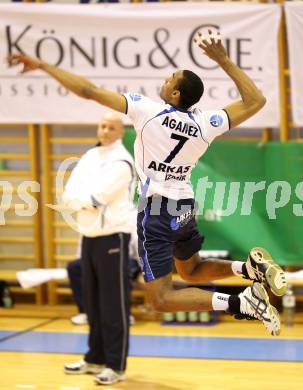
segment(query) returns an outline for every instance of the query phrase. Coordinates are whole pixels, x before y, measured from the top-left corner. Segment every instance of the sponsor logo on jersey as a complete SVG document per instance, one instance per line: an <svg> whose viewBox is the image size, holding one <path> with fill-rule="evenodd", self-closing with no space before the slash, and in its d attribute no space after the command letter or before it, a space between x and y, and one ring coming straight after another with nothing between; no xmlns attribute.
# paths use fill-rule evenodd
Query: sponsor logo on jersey
<svg viewBox="0 0 303 390"><path fill-rule="evenodd" d="M171 229L175 231L176 230L178 230L180 226L177 222L177 218L175 216L171 221L170 223Z"/></svg>
<svg viewBox="0 0 303 390"><path fill-rule="evenodd" d="M175 231L189 223L190 221L194 217L193 210L190 210L185 213L177 217L172 218L171 222L170 223L171 229Z"/></svg>
<svg viewBox="0 0 303 390"><path fill-rule="evenodd" d="M172 180L182 181L186 181L186 175L180 175L178 176L170 174L166 174L165 177L165 181Z"/></svg>
<svg viewBox="0 0 303 390"><path fill-rule="evenodd" d="M172 166L165 163L158 163L155 161L151 161L148 167L148 169L152 169L159 172L171 173L180 174L184 174L188 172L191 167L192 166Z"/></svg>
<svg viewBox="0 0 303 390"><path fill-rule="evenodd" d="M147 169L151 169L158 172L162 172L166 173L165 177L165 181L171 180L186 181L186 177L187 177L186 173L190 170L191 166L171 166L165 163L158 163L152 160Z"/></svg>
<svg viewBox="0 0 303 390"><path fill-rule="evenodd" d="M178 121L168 116L166 116L163 121L162 125L179 132L193 137L198 137L198 128L187 123L186 122Z"/></svg>
<svg viewBox="0 0 303 390"><path fill-rule="evenodd" d="M221 126L223 122L223 119L220 115L216 114L215 114L210 117L210 123L213 127L217 127Z"/></svg>
<svg viewBox="0 0 303 390"><path fill-rule="evenodd" d="M138 94L132 93L130 93L129 96L131 99L132 100L136 102L137 101L141 100L142 98L142 96Z"/></svg>

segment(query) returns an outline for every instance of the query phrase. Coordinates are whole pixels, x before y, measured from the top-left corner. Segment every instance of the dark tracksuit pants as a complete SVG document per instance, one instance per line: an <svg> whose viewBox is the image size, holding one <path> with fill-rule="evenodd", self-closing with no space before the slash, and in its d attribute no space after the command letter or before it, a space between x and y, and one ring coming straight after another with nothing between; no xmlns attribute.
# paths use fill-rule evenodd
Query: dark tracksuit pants
<svg viewBox="0 0 303 390"><path fill-rule="evenodd" d="M89 327L89 338L88 343L89 349L84 358L87 363L104 364L108 367L114 370L125 370L128 351L130 300L130 293L128 271L128 250L130 235L123 233L119 233L107 236L101 236L92 238L83 236L82 249L83 293L84 297L85 309L88 317Z"/></svg>
<svg viewBox="0 0 303 390"><path fill-rule="evenodd" d="M82 273L81 264L81 259L77 259L69 263L67 267L68 276L69 278L70 284L75 301L77 306L80 313L85 313L83 299Z"/></svg>

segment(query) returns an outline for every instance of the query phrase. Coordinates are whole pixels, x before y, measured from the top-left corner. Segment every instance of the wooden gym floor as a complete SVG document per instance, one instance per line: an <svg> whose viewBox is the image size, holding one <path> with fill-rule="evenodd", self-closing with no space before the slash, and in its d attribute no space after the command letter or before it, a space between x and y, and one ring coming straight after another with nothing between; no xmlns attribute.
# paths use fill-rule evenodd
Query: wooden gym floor
<svg viewBox="0 0 303 390"><path fill-rule="evenodd" d="M268 337L261 323L233 320L229 317L224 317L218 324L211 326L164 326L154 322L137 322L131 329L131 345L127 373L128 381L104 387L110 390L120 389L141 390L255 390L289 390L302 388L303 378L303 340L302 317L297 317L294 328L283 328L281 336L277 338ZM63 371L63 365L80 359L86 347L87 326L73 326L67 318L47 317L44 312L42 319L37 311L36 318L32 312L27 318L9 317L9 312L0 318L0 364L1 370L0 389L83 390L102 388L94 383L93 376L89 375L66 376Z"/></svg>

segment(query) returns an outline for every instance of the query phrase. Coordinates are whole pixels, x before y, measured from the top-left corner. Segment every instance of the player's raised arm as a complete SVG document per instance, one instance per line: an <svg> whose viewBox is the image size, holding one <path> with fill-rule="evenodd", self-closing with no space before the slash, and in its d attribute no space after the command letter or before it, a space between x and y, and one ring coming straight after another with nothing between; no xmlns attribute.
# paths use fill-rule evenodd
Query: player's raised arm
<svg viewBox="0 0 303 390"><path fill-rule="evenodd" d="M195 41L208 57L215 61L227 74L235 83L240 93L242 100L236 102L229 105L224 108L229 115L231 128L235 127L245 121L256 113L265 105L266 99L250 77L235 64L231 60L228 56L226 51L222 43L221 37L219 33L214 33L209 29L209 36L206 36L199 33L195 38Z"/></svg>
<svg viewBox="0 0 303 390"><path fill-rule="evenodd" d="M39 59L20 54L14 54L8 57L8 62L10 66L23 64L23 68L20 73L22 74L28 72L28 71L41 70L45 72L55 79L66 88L80 97L93 100L105 106L120 112L122 113L126 113L126 101L123 96L117 93L108 91L97 87L89 81L82 77L51 65Z"/></svg>

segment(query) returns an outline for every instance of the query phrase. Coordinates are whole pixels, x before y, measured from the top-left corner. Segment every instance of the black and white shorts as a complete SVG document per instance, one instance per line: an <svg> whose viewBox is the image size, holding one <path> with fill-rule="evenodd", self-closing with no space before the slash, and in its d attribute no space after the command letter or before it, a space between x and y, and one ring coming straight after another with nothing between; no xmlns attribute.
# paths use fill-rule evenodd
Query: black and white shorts
<svg viewBox="0 0 303 390"><path fill-rule="evenodd" d="M138 205L137 230L138 234L138 247L141 267L146 283L164 276L172 272L173 266L173 255L181 260L187 260L195 253L199 251L204 240L204 236L199 233L195 219L195 200L191 198L189 199L182 199L177 201L159 196L153 196L149 198L140 198Z"/></svg>

